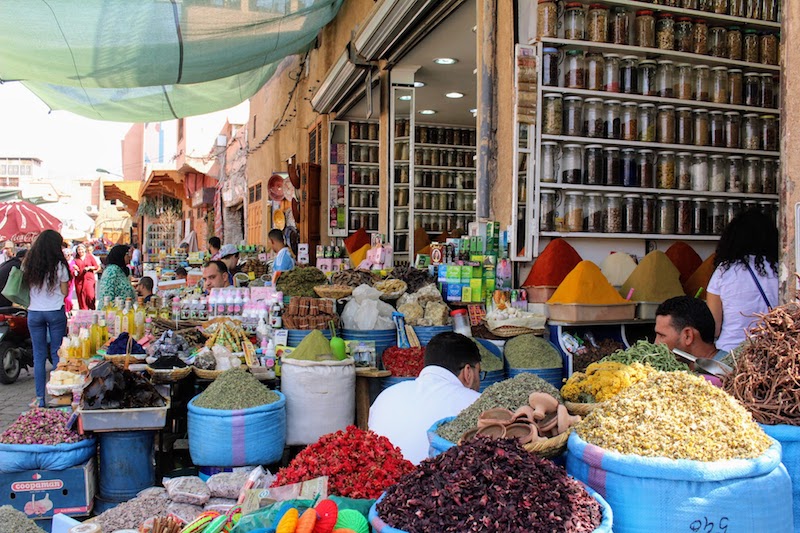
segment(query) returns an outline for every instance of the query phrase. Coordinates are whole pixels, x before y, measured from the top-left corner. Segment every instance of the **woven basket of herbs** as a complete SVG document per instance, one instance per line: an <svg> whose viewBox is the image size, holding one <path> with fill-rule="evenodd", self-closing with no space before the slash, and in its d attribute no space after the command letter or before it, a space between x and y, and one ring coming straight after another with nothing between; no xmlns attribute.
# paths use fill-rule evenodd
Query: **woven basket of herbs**
<svg viewBox="0 0 800 533"><path fill-rule="evenodd" d="M209 380L214 380L222 374L225 370L211 370L201 369L195 366L192 368L195 375L199 378Z"/></svg>
<svg viewBox="0 0 800 533"><path fill-rule="evenodd" d="M570 414L575 415L581 416L585 416L591 413L598 406L602 405L602 403L586 403L565 401L564 404Z"/></svg>
<svg viewBox="0 0 800 533"><path fill-rule="evenodd" d="M349 296L353 293L353 288L345 285L319 285L314 287L314 290L319 297L324 298L328 298L338 300Z"/></svg>
<svg viewBox="0 0 800 533"><path fill-rule="evenodd" d="M187 366L182 368L162 369L157 369L153 368L148 365L146 368L147 373L149 374L153 383L171 383L179 381L190 375L193 367Z"/></svg>
<svg viewBox="0 0 800 533"><path fill-rule="evenodd" d="M527 334L540 334L545 331L541 329L537 330L518 326L501 326L494 329L490 330L491 333L499 337L506 338L511 338Z"/></svg>

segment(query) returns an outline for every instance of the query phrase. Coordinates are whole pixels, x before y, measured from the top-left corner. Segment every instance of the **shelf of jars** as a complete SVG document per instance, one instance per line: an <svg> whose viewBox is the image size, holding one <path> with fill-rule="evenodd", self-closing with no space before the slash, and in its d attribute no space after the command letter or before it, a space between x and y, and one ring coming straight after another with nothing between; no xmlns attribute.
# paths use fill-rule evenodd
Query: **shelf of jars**
<svg viewBox="0 0 800 533"><path fill-rule="evenodd" d="M616 193L627 194L633 193L644 194L678 196L685 196L703 198L742 199L745 193L748 199L777 202L778 194L770 194L747 192L742 190L734 191L695 191L690 188L683 189L646 188L630 186L585 185L577 184L553 183L542 182L540 186L542 190L555 190ZM691 186L691 176L684 179L690 182L681 186ZM741 185L734 187L742 189Z"/></svg>

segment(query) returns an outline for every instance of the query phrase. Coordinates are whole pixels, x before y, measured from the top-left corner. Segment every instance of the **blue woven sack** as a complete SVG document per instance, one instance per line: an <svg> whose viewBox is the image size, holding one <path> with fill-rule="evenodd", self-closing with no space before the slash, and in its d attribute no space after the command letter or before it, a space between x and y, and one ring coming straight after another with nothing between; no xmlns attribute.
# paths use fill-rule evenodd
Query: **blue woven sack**
<svg viewBox="0 0 800 533"><path fill-rule="evenodd" d="M708 462L625 455L597 447L581 439L576 433L572 433L568 442L567 472L602 495L614 511L614 528L617 533L644 532L674 533L715 531L746 532L768 531L773 533L793 531L791 479L781 462L781 445L776 442L758 458Z"/></svg>
<svg viewBox="0 0 800 533"><path fill-rule="evenodd" d="M190 453L194 465L227 467L231 466L262 465L275 463L281 459L286 439L286 404L285 397L281 392L273 391L279 396L279 400L271 404L240 410L222 410L202 408L194 405L195 398L188 404L188 425Z"/></svg>
<svg viewBox="0 0 800 533"><path fill-rule="evenodd" d="M434 457L447 450L457 445L443 438L436 433L437 429L442 425L455 419L457 417L447 417L434 423L427 432L429 443L429 450L428 457L430 458Z"/></svg>
<svg viewBox="0 0 800 533"><path fill-rule="evenodd" d="M64 470L84 463L94 456L96 452L96 441L93 437L74 443L68 443L53 445L14 444L0 444L0 473L11 473L32 470Z"/></svg>
<svg viewBox="0 0 800 533"><path fill-rule="evenodd" d="M800 427L787 425L761 425L764 431L771 437L780 442L782 449L782 463L787 470L792 482L794 521L794 531L800 533Z"/></svg>

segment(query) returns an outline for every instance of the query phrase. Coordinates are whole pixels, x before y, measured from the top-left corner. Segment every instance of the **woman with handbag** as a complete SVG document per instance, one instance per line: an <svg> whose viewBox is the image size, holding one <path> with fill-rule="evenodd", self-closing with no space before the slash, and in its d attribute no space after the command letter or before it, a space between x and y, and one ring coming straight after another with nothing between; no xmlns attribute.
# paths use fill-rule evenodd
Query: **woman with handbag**
<svg viewBox="0 0 800 533"><path fill-rule="evenodd" d="M44 407L45 387L47 378L46 369L48 350L54 367L59 363L58 352L61 340L67 333L67 318L63 301L69 291L70 273L67 261L62 251L63 236L53 230L45 230L34 241L23 262L23 278L29 287L30 295L30 304L28 308L28 325L31 336L34 358L34 372L36 396L35 404ZM48 347L48 332L51 340Z"/></svg>

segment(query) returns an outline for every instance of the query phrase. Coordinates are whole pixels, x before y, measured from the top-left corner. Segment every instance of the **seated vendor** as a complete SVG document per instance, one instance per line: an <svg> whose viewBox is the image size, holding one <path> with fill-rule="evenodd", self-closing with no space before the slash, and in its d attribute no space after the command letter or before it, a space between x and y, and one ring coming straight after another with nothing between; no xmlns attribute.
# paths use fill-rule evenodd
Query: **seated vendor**
<svg viewBox="0 0 800 533"><path fill-rule="evenodd" d="M210 289L217 288L225 288L229 286L229 280L227 266L221 260L214 260L206 264L203 270L203 287L206 294Z"/></svg>
<svg viewBox="0 0 800 533"><path fill-rule="evenodd" d="M728 353L717 349L714 342L715 322L712 314L705 302L699 299L687 296L678 296L665 301L656 309L656 322L655 326L656 342L664 344L671 350L676 348L699 358L721 359Z"/></svg>
<svg viewBox="0 0 800 533"><path fill-rule="evenodd" d="M295 266L295 262L289 247L285 244L283 234L279 229L272 229L268 235L270 245L273 252L277 254L273 262L272 284L274 286L281 272L292 270Z"/></svg>
<svg viewBox="0 0 800 533"><path fill-rule="evenodd" d="M148 303L152 299L153 293L154 284L153 279L148 276L143 276L139 281L136 288L137 296L143 298L143 303Z"/></svg>
<svg viewBox="0 0 800 533"><path fill-rule="evenodd" d="M238 265L240 254L236 246L231 244L224 244L219 253L221 261L225 264L228 269L229 284L233 286L233 277L239 270Z"/></svg>
<svg viewBox="0 0 800 533"><path fill-rule="evenodd" d="M425 348L424 367L418 378L397 384L386 389L377 398L370 409L369 429L386 437L401 450L405 458L417 465L427 457L429 445L427 431L437 421L450 416L455 416L478 399L481 374L480 364L481 360L477 345L470 339L458 333L448 332L436 335Z"/></svg>

